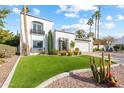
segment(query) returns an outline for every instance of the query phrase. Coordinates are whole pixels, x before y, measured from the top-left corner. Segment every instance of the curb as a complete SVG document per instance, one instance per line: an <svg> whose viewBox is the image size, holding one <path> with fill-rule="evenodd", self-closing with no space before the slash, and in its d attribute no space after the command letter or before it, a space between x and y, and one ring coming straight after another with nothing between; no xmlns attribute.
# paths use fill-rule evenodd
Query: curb
<svg viewBox="0 0 124 93"><path fill-rule="evenodd" d="M21 57L20 55L18 59L16 62L16 63L9 74L6 80L2 86L1 88L8 88L10 82L14 73L16 69L17 65L18 64Z"/></svg>
<svg viewBox="0 0 124 93"><path fill-rule="evenodd" d="M86 72L92 70L89 68L87 69L83 69L73 70L69 72L62 73L52 77L49 79L45 81L36 87L37 88L45 88L46 87L53 82L61 78L68 76L70 76L71 73L75 73L74 74L82 72ZM111 66L112 68L120 65L121 64L115 64Z"/></svg>

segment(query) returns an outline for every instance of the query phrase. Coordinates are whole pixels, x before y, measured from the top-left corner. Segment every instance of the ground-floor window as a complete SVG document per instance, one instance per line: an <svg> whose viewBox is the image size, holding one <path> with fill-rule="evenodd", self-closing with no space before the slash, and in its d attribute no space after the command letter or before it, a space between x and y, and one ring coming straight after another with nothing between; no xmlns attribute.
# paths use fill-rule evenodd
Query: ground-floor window
<svg viewBox="0 0 124 93"><path fill-rule="evenodd" d="M33 40L33 48L43 48L43 41L37 40Z"/></svg>

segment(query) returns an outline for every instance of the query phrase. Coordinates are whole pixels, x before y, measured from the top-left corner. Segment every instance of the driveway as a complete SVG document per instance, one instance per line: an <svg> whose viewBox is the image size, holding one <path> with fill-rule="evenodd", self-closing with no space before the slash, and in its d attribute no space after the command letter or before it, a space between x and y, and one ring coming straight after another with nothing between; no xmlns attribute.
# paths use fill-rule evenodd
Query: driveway
<svg viewBox="0 0 124 93"><path fill-rule="evenodd" d="M120 64L124 64L124 51L120 51L122 52L104 52L105 56L105 58L107 58L107 54L110 53L111 55L112 60ZM94 52L90 53L86 53L84 54L89 55L101 57L102 52Z"/></svg>

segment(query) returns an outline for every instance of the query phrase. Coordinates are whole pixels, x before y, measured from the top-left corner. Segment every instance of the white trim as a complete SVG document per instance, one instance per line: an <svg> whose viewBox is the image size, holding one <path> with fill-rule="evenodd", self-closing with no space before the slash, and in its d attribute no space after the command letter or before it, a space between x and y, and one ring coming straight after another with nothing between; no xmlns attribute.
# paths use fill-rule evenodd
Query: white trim
<svg viewBox="0 0 124 93"><path fill-rule="evenodd" d="M17 65L18 64L21 57L20 55L18 59L16 62L16 63L9 74L6 80L2 86L2 88L8 88L9 85L13 76L16 69Z"/></svg>

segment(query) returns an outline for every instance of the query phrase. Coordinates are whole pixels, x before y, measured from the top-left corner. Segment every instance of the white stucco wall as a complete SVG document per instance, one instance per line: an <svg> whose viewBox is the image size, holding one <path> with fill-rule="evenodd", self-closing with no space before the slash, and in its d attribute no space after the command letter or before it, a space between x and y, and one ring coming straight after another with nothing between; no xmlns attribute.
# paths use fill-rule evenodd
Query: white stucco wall
<svg viewBox="0 0 124 93"><path fill-rule="evenodd" d="M54 37L54 48L58 49L58 44L59 46L58 41L58 39L61 38L65 38L69 39L69 50L70 48L70 42L73 41L75 42L75 47L73 48L79 48L81 52L92 52L93 46L92 39L91 38L88 40L75 40L75 34L68 33L66 32L58 31L54 31L54 35L53 33Z"/></svg>
<svg viewBox="0 0 124 93"><path fill-rule="evenodd" d="M52 26L55 24L53 22L45 20L45 19L38 18L33 16L28 15L26 16L27 20L27 26L28 38L28 42L29 48L30 50L33 46L32 41L35 40L43 40L43 49L45 47L47 49L46 35L47 35L49 30L52 30ZM33 26L32 23L34 21L35 21L43 23L43 30L45 31L45 35L35 34L31 34L30 31L31 30ZM21 21L20 25L21 23L20 27L21 31L21 35L20 50L23 50L22 49L22 42L26 43L25 42L25 38L24 27L23 15L21 14L20 13L21 17L21 19L20 17ZM21 52L23 51L19 51Z"/></svg>
<svg viewBox="0 0 124 93"><path fill-rule="evenodd" d="M81 52L92 52L92 48L91 50L92 46L92 44L90 44L90 41L82 41L76 40L75 43L76 41L75 46L75 47L80 49Z"/></svg>
<svg viewBox="0 0 124 93"><path fill-rule="evenodd" d="M75 35L70 33L63 32L59 31L54 31L53 36L54 34L54 48L58 49L58 44L59 46L58 42L59 38L65 38L69 39L69 47L70 49L70 44L71 40L74 41Z"/></svg>

